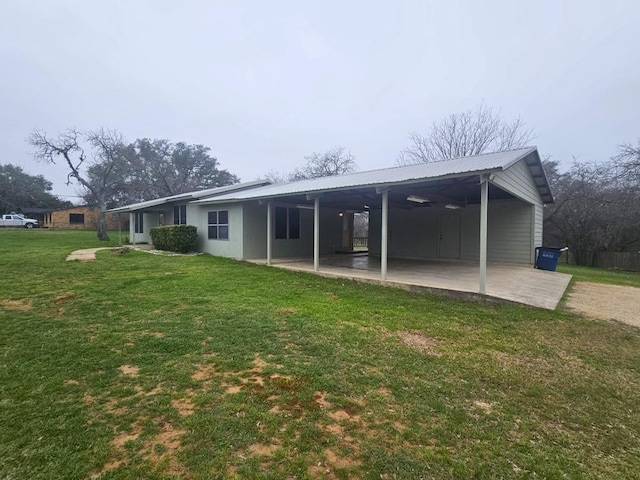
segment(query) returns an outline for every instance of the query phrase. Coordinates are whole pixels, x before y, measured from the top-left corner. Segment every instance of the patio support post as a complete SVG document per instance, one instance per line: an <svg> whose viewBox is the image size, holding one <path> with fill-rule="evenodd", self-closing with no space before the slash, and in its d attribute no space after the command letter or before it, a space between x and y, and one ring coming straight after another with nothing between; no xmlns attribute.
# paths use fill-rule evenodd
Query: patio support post
<svg viewBox="0 0 640 480"><path fill-rule="evenodd" d="M135 219L135 215L137 215L137 212L135 212L130 213L130 237L131 235L130 242L134 245L136 245L136 238Z"/></svg>
<svg viewBox="0 0 640 480"><path fill-rule="evenodd" d="M273 238L272 230L273 218L272 220L273 210L273 202L269 201L267 204L267 224L266 233L267 237L266 242L266 250L267 248L266 257L266 264L271 266L272 262L272 236Z"/></svg>
<svg viewBox="0 0 640 480"><path fill-rule="evenodd" d="M319 265L320 235L319 231L320 225L320 197L316 197L314 200L314 271L319 271Z"/></svg>
<svg viewBox="0 0 640 480"><path fill-rule="evenodd" d="M488 178L484 176L481 176L481 194L480 217L480 252L479 259L480 263L479 267L480 271L479 286L479 293L486 294L487 257L487 225L488 203Z"/></svg>
<svg viewBox="0 0 640 480"><path fill-rule="evenodd" d="M120 212L118 212L118 219L119 237L119 246L122 246L122 217Z"/></svg>
<svg viewBox="0 0 640 480"><path fill-rule="evenodd" d="M388 243L388 190L382 191L382 217L381 240L381 280L386 282L387 276L387 265Z"/></svg>

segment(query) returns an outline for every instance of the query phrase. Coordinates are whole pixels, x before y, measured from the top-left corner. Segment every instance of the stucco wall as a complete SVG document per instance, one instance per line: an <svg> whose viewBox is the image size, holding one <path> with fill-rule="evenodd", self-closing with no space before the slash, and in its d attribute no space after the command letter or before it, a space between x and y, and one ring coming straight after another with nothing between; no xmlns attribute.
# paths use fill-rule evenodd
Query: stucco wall
<svg viewBox="0 0 640 480"><path fill-rule="evenodd" d="M187 219L189 224L197 226L198 232L198 240L196 244L196 250L213 255L237 259L243 259L243 206L237 202L232 204L214 205L187 205ZM208 212L218 210L227 210L229 217L229 237L227 240L219 239L208 239Z"/></svg>

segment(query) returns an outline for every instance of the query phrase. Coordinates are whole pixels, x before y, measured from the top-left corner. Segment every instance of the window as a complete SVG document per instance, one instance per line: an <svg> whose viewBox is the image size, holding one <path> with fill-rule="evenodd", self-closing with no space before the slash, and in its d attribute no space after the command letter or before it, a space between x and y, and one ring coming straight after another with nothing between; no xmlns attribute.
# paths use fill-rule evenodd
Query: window
<svg viewBox="0 0 640 480"><path fill-rule="evenodd" d="M208 212L208 239L228 240L229 236L229 231L228 210L221 210L219 211L214 211Z"/></svg>
<svg viewBox="0 0 640 480"><path fill-rule="evenodd" d="M300 213L299 209L295 208L275 207L275 229L276 239L300 239Z"/></svg>
<svg viewBox="0 0 640 480"><path fill-rule="evenodd" d="M140 233L140 234L144 232L143 217L144 214L140 212L136 212L134 215L134 226L135 230L134 230L136 234Z"/></svg>
<svg viewBox="0 0 640 480"><path fill-rule="evenodd" d="M74 213L70 213L69 216L69 224L84 224L84 214Z"/></svg>
<svg viewBox="0 0 640 480"><path fill-rule="evenodd" d="M185 224L187 223L186 216L187 218L186 211L186 205L180 205L178 206L174 206L174 224Z"/></svg>

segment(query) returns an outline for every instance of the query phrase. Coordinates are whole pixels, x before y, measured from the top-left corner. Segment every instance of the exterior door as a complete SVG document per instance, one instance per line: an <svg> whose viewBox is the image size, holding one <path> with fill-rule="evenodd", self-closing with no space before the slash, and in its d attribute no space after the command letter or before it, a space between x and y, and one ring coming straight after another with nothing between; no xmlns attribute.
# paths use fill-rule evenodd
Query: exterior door
<svg viewBox="0 0 640 480"><path fill-rule="evenodd" d="M440 214L439 229L439 258L456 259L460 259L461 231L461 216L458 214Z"/></svg>

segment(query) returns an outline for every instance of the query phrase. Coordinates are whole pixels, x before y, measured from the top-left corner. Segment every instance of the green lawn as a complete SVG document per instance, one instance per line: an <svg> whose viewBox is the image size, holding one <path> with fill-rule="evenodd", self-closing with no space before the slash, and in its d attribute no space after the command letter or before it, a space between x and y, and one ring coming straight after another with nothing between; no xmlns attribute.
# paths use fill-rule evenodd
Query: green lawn
<svg viewBox="0 0 640 480"><path fill-rule="evenodd" d="M121 255L101 251L96 262L64 262L71 250L98 245L93 232L0 230L0 479L54 479L365 478L372 479L417 478L638 478L640 459L640 332L632 327L524 307L477 304L296 273L206 256L172 257L133 252Z"/></svg>
<svg viewBox="0 0 640 480"><path fill-rule="evenodd" d="M583 281L627 286L640 287L640 272L629 272L617 270L571 265L560 263L558 266L558 271L573 275L573 281Z"/></svg>

